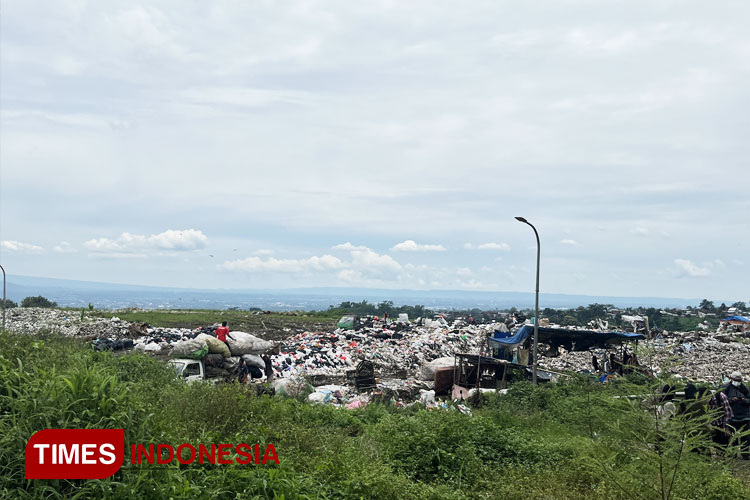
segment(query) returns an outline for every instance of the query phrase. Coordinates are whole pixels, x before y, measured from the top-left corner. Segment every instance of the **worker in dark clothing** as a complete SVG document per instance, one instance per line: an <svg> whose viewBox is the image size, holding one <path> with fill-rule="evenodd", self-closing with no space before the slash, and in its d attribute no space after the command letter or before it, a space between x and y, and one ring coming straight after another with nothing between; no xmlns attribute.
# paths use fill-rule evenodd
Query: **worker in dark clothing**
<svg viewBox="0 0 750 500"><path fill-rule="evenodd" d="M273 368L272 363L270 357L266 354L262 355L262 356L265 366L265 368L264 373L266 377L266 381L269 382L272 380L273 376Z"/></svg>
<svg viewBox="0 0 750 500"><path fill-rule="evenodd" d="M227 322L223 321L221 326L217 328L216 333L217 338L223 342L227 343L227 336L229 332L229 330L227 327Z"/></svg>
<svg viewBox="0 0 750 500"><path fill-rule="evenodd" d="M248 376L250 373L249 367L243 358L240 358L239 365L238 377L238 381L242 384L246 383Z"/></svg>
<svg viewBox="0 0 750 500"><path fill-rule="evenodd" d="M729 376L730 382L722 390L729 401L733 414L730 424L737 433L750 430L750 390L742 382L742 375L739 371L735 371ZM741 451L743 459L750 459L750 436L744 436L740 438Z"/></svg>

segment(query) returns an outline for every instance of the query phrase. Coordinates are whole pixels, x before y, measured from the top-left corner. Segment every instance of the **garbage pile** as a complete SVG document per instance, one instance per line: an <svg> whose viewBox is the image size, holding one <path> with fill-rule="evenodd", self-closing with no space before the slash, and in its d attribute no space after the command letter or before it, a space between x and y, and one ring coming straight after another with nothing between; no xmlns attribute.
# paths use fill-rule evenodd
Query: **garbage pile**
<svg viewBox="0 0 750 500"><path fill-rule="evenodd" d="M719 334L704 332L679 332L665 333L655 339L639 342L636 353L641 366L658 373L662 370L693 380L716 383L722 380L725 375L735 370L747 370L748 362L750 358L750 342L738 336L728 339ZM608 352L602 349L589 352L568 352L561 348L559 357L548 357L540 356L539 362L541 367L557 371L574 371L578 372L593 371L592 355L596 356L602 363ZM634 353L634 345L626 345L626 351ZM620 347L609 352L620 352Z"/></svg>
<svg viewBox="0 0 750 500"><path fill-rule="evenodd" d="M281 343L281 353L271 357L275 372L282 377L292 377L300 375L329 375L342 374L351 369L361 360L371 361L375 368L376 375L381 377L401 373L406 378L415 376L423 365L437 358L451 356L460 352L477 352L488 333L492 332L497 325L468 325L458 319L450 325L446 322L430 322L425 326L417 326L397 332L387 327L381 328L369 327L356 330L337 329L333 332L306 332L289 337Z"/></svg>
<svg viewBox="0 0 750 500"><path fill-rule="evenodd" d="M419 385L420 373L430 362L443 357L451 357L458 352L477 353L486 335L505 328L503 323L470 324L461 317L445 316L449 318L421 319L407 323L398 321L387 322L366 317L354 330L337 329L333 331L292 333L281 342L278 353L270 356L275 378L305 376L313 379L313 385L352 384L348 375L362 359L372 361L380 389L386 379L398 381L392 388L396 393L394 400L405 400L430 387ZM153 327L143 323L132 323L116 318L93 318L79 311L39 308L14 308L6 310L6 328L11 331L30 334L50 330L70 337L82 337L91 340L95 349L119 351L134 350L163 355L169 354L178 342L194 339L202 334L214 337L215 326L200 327L195 329ZM744 334L722 330L717 332L703 331L689 332L661 332L655 339L639 342L638 357L641 365L661 368L690 379L714 382L735 369L747 369L750 352L750 343ZM540 357L540 367L556 371L592 371L592 352L567 352L561 348L559 357ZM505 321L512 331L524 323L525 317L515 316ZM242 355L231 354L235 361L223 360L231 367ZM601 361L605 351L593 351ZM267 349L269 343L250 350Z"/></svg>
<svg viewBox="0 0 750 500"><path fill-rule="evenodd" d="M403 389L403 381L383 380L376 389L367 393L359 393L350 386L333 384L315 387L306 398L310 403L331 405L352 410L363 408L373 402L401 407L406 407L419 403L429 410L448 410L457 411L471 416L471 410L465 405L436 400L434 390L429 390L426 383L414 382L407 395L399 391ZM295 379L282 379L274 384L275 386L284 387L284 382ZM284 389L277 389L277 393L284 394Z"/></svg>
<svg viewBox="0 0 750 500"><path fill-rule="evenodd" d="M6 310L6 328L12 332L31 334L43 331L55 332L70 337L82 337L94 339L102 350L109 348L114 350L129 349L141 343L159 343L165 348L189 335L193 337L204 330L197 332L193 330L181 328L165 328L151 327L144 323L132 323L124 321L117 317L107 318L90 317L78 311L69 311L57 309L39 308L14 308ZM131 339L133 343L121 342L125 339Z"/></svg>

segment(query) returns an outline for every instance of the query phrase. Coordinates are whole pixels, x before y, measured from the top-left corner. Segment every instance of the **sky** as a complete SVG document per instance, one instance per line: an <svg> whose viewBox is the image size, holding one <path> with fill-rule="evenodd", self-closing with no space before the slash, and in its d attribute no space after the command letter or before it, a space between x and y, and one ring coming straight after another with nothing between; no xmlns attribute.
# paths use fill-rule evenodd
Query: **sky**
<svg viewBox="0 0 750 500"><path fill-rule="evenodd" d="M716 3L686 0L432 1L213 1L157 0L124 2L5 0L0 17L0 262L9 274L135 284L203 288L278 288L332 286L422 289L534 291L536 243L532 229L513 218L521 215L537 227L541 242L541 288L542 292L621 296L704 297L748 301L750 185L750 3L743 0Z"/></svg>

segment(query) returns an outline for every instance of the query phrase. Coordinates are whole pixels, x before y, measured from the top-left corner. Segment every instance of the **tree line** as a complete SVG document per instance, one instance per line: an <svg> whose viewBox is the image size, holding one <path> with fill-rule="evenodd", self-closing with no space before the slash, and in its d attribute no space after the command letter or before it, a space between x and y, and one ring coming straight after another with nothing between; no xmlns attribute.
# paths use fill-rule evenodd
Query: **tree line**
<svg viewBox="0 0 750 500"><path fill-rule="evenodd" d="M57 302L50 301L50 300L42 296L25 297L21 302L21 307L30 307L53 308L58 306ZM3 305L2 303L2 299L0 299L0 304L2 304L6 309L18 307L17 303L9 299L5 299L5 303Z"/></svg>

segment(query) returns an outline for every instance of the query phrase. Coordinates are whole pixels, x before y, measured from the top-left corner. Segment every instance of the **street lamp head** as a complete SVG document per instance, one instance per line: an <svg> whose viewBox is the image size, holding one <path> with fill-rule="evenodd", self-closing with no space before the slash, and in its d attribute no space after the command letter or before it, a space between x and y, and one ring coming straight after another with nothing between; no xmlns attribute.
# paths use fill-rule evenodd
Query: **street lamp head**
<svg viewBox="0 0 750 500"><path fill-rule="evenodd" d="M521 217L515 217L515 219L523 223L528 223L528 222L525 218Z"/></svg>

